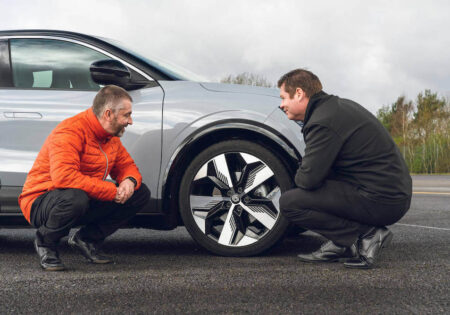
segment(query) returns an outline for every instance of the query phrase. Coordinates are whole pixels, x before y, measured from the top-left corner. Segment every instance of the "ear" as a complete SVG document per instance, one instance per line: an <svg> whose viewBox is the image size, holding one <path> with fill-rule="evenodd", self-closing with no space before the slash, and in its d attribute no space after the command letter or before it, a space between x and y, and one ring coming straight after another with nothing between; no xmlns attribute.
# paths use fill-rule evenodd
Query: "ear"
<svg viewBox="0 0 450 315"><path fill-rule="evenodd" d="M297 87L295 93L295 94L298 98L299 100L303 98L302 97L304 96L304 91L299 87Z"/></svg>
<svg viewBox="0 0 450 315"><path fill-rule="evenodd" d="M112 118L112 114L113 114L111 109L110 108L106 108L103 114L103 118L107 121L111 121L113 117Z"/></svg>

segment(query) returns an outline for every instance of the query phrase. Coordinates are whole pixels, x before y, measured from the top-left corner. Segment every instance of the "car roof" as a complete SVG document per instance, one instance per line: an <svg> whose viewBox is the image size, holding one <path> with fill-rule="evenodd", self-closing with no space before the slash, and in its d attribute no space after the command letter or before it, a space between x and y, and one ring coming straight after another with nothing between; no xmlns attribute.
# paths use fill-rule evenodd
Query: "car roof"
<svg viewBox="0 0 450 315"><path fill-rule="evenodd" d="M97 37L85 34L69 31L58 30L40 29L23 29L21 30L6 30L0 31L0 36L21 36L21 35L25 36L29 35L38 36L54 36L56 35L62 37L71 38L84 39L96 41L101 40Z"/></svg>

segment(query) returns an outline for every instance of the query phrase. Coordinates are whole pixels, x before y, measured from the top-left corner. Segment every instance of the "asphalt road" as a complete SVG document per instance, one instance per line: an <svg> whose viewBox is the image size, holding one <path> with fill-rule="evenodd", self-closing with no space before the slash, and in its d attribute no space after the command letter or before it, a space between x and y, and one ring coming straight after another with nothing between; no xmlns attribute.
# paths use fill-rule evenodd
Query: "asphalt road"
<svg viewBox="0 0 450 315"><path fill-rule="evenodd" d="M61 245L61 256L69 270L64 272L45 272L40 269L32 245L34 231L30 229L0 230L0 314L106 313L110 314L169 313L258 313L267 314L290 313L320 313L335 314L378 313L423 314L450 313L450 267L450 175L430 178L415 177L415 192L410 211L399 223L391 227L394 234L393 244L382 252L377 268L370 270L347 270L339 263L317 265L299 262L295 253L312 251L319 247L323 239L311 232L286 239L269 253L259 257L243 258L230 258L211 255L197 246L183 227L169 232L142 230L121 230L111 237L104 247L105 252L115 257L115 264L101 266L89 264L65 244Z"/></svg>

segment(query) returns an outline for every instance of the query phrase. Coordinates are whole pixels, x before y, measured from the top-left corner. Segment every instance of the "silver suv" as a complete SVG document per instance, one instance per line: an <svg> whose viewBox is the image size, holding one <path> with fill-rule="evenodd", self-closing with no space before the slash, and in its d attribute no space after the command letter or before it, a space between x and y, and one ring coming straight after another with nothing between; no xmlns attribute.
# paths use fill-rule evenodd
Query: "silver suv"
<svg viewBox="0 0 450 315"><path fill-rule="evenodd" d="M150 60L110 40L71 32L42 30L21 30L17 31L0 31L0 222L1 228L27 225L16 202L27 175L46 137L59 122L90 107L97 91L105 84L116 84L128 90L133 98L133 125L128 127L122 141L137 164L152 195L148 207L131 222L131 226L167 230L183 225L200 245L216 254L235 256L255 255L273 246L284 234L288 226L287 222L280 214L278 201L281 193L292 185L292 175L296 169L304 148L300 126L289 120L279 108L279 95L277 89L203 82L154 59Z"/></svg>

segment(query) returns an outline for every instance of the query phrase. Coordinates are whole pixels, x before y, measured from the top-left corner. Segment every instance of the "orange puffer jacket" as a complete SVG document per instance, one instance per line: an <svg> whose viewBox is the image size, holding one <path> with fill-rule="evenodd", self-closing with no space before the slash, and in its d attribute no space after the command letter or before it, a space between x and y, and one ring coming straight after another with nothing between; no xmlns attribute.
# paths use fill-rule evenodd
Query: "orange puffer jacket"
<svg viewBox="0 0 450 315"><path fill-rule="evenodd" d="M114 137L104 130L91 108L67 119L62 122L53 130L44 143L27 177L22 193L19 197L19 204L26 219L30 222L30 213L32 204L38 196L50 190L68 188L77 188L86 192L90 198L106 201L111 201L115 198L117 189L115 184L105 180L109 174L118 183L128 177L132 177L137 180L136 190L141 186L142 178L137 167L118 137Z"/></svg>

